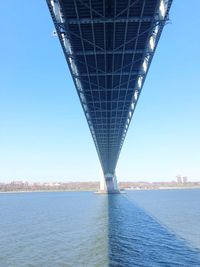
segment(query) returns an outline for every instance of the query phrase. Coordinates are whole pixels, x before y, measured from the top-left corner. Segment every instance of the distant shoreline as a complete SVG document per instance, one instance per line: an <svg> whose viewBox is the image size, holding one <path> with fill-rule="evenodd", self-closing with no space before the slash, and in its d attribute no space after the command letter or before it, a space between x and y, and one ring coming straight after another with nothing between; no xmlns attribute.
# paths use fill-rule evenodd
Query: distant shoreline
<svg viewBox="0 0 200 267"><path fill-rule="evenodd" d="M10 193L43 192L79 192L90 191L95 192L99 190L100 182L95 181L81 182L37 182L17 181L13 181L8 183L0 183L0 193ZM119 182L118 184L120 189L123 190L171 190L178 189L176 190L189 189L200 189L200 182L185 182L179 183L174 181L170 182L143 182L145 181L137 182L132 182L126 181L128 182Z"/></svg>
<svg viewBox="0 0 200 267"><path fill-rule="evenodd" d="M7 191L0 191L0 194L9 194L14 193L12 194L19 193L43 193L50 192L50 193L57 192L55 193L62 192L60 193L67 192L94 192L98 190L90 189L85 189L83 190L25 190ZM192 186L194 187L171 187L153 188L126 188L122 190L129 191L150 191L167 190L187 190L196 189L200 189L200 186L196 187Z"/></svg>
<svg viewBox="0 0 200 267"><path fill-rule="evenodd" d="M36 193L51 192L93 192L96 190L92 190L88 189L89 190L30 190L24 191L20 190L16 191L0 191L0 194L19 193Z"/></svg>
<svg viewBox="0 0 200 267"><path fill-rule="evenodd" d="M185 190L194 189L200 189L200 185L199 187L172 187L156 188L151 188L147 189L143 188L139 189L135 188L130 188L124 190L131 191L148 191L152 190L150 191L159 190L183 190L187 189Z"/></svg>

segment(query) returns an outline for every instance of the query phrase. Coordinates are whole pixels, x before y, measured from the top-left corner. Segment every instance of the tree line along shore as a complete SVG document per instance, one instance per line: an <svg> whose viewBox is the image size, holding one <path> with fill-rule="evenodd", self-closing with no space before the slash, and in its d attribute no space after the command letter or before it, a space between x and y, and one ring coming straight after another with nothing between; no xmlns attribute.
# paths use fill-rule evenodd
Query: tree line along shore
<svg viewBox="0 0 200 267"><path fill-rule="evenodd" d="M0 192L23 192L46 191L97 191L99 188L99 182L65 182L38 183L19 181L14 181L7 183L0 183ZM170 189L183 189L200 188L200 182L193 182L179 183L174 181L170 182L131 182L119 182L120 189L135 190L147 190Z"/></svg>

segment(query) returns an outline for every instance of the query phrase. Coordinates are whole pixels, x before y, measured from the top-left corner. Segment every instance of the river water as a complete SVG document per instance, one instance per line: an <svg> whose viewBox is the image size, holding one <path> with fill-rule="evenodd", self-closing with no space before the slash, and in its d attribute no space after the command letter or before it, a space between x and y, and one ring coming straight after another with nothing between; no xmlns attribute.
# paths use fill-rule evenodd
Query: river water
<svg viewBox="0 0 200 267"><path fill-rule="evenodd" d="M111 266L115 267L136 266L152 267L157 266L171 267L178 266L200 266L200 190L158 190L156 191L129 191L125 194L117 195L97 195L90 192L49 192L0 194L0 267L66 267L97 266L102 267Z"/></svg>

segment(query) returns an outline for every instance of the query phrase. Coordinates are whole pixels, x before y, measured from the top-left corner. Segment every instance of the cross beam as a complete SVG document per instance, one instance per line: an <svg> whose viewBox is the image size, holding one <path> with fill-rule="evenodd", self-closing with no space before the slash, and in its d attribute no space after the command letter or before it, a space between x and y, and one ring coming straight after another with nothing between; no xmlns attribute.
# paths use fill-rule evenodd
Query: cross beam
<svg viewBox="0 0 200 267"><path fill-rule="evenodd" d="M114 18L116 17L106 18L87 18L71 19L67 19L65 22L65 23L70 24L91 24L108 23L116 23L133 22L148 22L157 21L159 20L151 17L145 16L147 17L141 17L133 16L131 17L120 17Z"/></svg>

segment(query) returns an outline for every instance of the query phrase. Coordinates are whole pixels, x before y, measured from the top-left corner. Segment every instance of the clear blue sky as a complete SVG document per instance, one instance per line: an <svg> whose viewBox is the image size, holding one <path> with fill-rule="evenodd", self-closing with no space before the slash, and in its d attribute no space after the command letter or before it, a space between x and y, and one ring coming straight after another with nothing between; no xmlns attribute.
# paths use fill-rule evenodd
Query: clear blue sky
<svg viewBox="0 0 200 267"><path fill-rule="evenodd" d="M54 27L45 1L2 1L1 5L0 28L1 33L0 52L0 181L22 180L33 181L75 181L98 180L101 175L100 166L93 142L71 78L58 39L51 36ZM174 1L170 15L171 23L165 27L155 55L138 104L118 163L117 172L119 181L133 181L144 180L148 181L171 180L178 174L185 175L191 180L200 180L200 56L200 36L199 32L200 20L199 12L200 8L200 0L192 1Z"/></svg>

